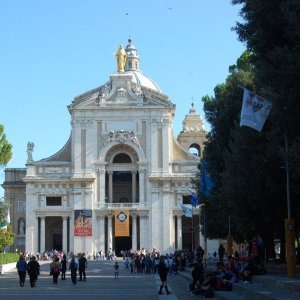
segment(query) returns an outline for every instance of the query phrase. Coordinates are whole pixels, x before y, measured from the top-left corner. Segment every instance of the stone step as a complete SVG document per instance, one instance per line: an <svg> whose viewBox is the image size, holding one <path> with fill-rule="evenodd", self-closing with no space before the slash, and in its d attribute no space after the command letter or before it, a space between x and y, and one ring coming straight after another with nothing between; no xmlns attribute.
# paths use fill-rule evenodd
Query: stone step
<svg viewBox="0 0 300 300"><path fill-rule="evenodd" d="M252 299L259 300L299 300L300 296L296 294L286 290L281 289L275 286L271 287L272 286L265 286L262 284L255 283L249 284L238 283L233 286L233 289L234 293L237 293L243 296L247 299L252 300Z"/></svg>
<svg viewBox="0 0 300 300"><path fill-rule="evenodd" d="M225 300L249 300L246 297L234 291L215 291L214 299Z"/></svg>
<svg viewBox="0 0 300 300"><path fill-rule="evenodd" d="M262 285L266 287L275 288L289 292L298 295L300 299L300 280L295 278L296 279L280 276L265 275L263 276L254 276L253 279L253 283Z"/></svg>

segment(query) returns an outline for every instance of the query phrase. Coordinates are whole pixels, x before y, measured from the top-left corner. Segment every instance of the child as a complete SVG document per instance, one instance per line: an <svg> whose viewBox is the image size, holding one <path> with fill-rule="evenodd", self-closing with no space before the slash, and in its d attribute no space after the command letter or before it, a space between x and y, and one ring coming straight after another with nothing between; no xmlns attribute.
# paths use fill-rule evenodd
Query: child
<svg viewBox="0 0 300 300"><path fill-rule="evenodd" d="M115 272L115 279L119 279L119 267L118 262L115 262L114 268Z"/></svg>
<svg viewBox="0 0 300 300"><path fill-rule="evenodd" d="M125 270L129 270L129 266L130 264L128 259L127 257L124 263L125 267Z"/></svg>

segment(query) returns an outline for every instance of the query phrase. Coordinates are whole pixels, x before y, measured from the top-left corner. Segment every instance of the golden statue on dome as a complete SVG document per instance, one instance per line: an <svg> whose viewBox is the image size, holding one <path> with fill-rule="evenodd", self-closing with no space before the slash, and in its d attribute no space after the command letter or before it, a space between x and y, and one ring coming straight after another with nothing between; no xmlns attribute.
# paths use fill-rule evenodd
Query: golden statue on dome
<svg viewBox="0 0 300 300"><path fill-rule="evenodd" d="M122 44L121 44L117 52L116 54L115 52L116 60L117 60L118 72L124 72L125 62L126 64L127 55L124 49Z"/></svg>

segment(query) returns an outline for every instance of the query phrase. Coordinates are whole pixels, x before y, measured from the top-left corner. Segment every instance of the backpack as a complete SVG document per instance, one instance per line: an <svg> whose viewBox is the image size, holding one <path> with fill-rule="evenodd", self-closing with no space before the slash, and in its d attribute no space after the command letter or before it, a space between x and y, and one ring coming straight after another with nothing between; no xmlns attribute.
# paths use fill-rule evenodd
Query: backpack
<svg viewBox="0 0 300 300"><path fill-rule="evenodd" d="M27 265L25 261L19 261L17 262L17 266L16 266L18 271L26 272L26 269Z"/></svg>
<svg viewBox="0 0 300 300"><path fill-rule="evenodd" d="M59 273L59 268L57 264L54 264L53 269L53 273L55 273L55 274Z"/></svg>

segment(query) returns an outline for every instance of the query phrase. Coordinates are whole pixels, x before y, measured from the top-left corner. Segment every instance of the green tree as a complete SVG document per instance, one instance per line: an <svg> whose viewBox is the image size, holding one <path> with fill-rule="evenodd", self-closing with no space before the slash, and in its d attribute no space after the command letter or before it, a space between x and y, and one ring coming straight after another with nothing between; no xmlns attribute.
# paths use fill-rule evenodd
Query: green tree
<svg viewBox="0 0 300 300"><path fill-rule="evenodd" d="M299 205L300 155L299 149L300 121L298 114L300 107L300 87L299 83L300 73L300 2L295 0L268 0L264 1L248 0L233 0L232 4L242 4L240 12L244 22L236 24L235 28L240 40L246 44L247 48L255 53L253 61L253 68L255 75L255 84L260 95L273 101L273 105L270 116L270 125L266 130L268 141L267 147L273 155L273 170L283 168L286 158L288 158L292 167L290 171L291 178L290 183L292 214L296 221L296 228L300 215ZM282 214L287 215L286 198L283 192L279 192L278 187L285 189L285 177L276 175L274 179L268 178L270 193L275 189L281 197L274 197L272 206L281 207L281 215L279 220L283 226ZM289 152L285 152L285 137L288 142Z"/></svg>
<svg viewBox="0 0 300 300"><path fill-rule="evenodd" d="M0 167L3 167L8 163L12 156L12 145L7 141L6 136L4 132L4 126L0 124ZM14 239L14 235L11 230L11 228L9 225L6 232L4 232L0 231L0 250L12 244ZM7 204L3 203L4 204L0 204L0 224L6 224L7 220L6 220L9 207Z"/></svg>
<svg viewBox="0 0 300 300"><path fill-rule="evenodd" d="M7 226L7 230L5 231L0 231L0 251L4 249L5 247L13 244L14 240L14 235L11 229L10 225L7 224L7 218L9 207L10 206L6 203L1 203L0 206L0 224L6 224Z"/></svg>
<svg viewBox="0 0 300 300"><path fill-rule="evenodd" d="M4 126L0 124L0 168L2 165L2 167L6 165L8 163L12 156L12 145L7 141L6 136L4 132Z"/></svg>
<svg viewBox="0 0 300 300"><path fill-rule="evenodd" d="M200 196L203 200L205 204L205 217L206 233L209 238L225 238L229 230L229 217L231 214L231 195L226 192L223 187L224 182L223 175L226 167L225 154L231 151L229 146L232 141L232 133L234 129L238 127L238 122L240 113L242 98L242 89L238 86L244 86L253 87L253 83L254 79L252 71L251 57L254 55L250 52L246 50L237 61L236 65L230 67L231 74L227 77L226 82L217 86L214 91L214 97L207 96L203 97L204 106L204 110L206 118L211 125L211 130L208 135L208 139L203 156L209 161L210 173L216 182L216 186L211 197L208 199L203 195ZM234 225L234 217L231 223L231 230L237 240L243 239L243 235ZM204 223L204 214L202 214L202 223Z"/></svg>
<svg viewBox="0 0 300 300"><path fill-rule="evenodd" d="M264 1L250 0L233 0L232 4L242 4L241 15L244 19L244 23L237 23L235 28L241 41L245 42L248 50L229 69L231 74L227 77L226 82L215 87L215 97L203 97L205 115L212 128L204 154L211 168L210 172L216 180L216 188L206 205L207 221L207 233L213 237L224 237L223 229L219 234L216 227L227 227L229 213L232 221L232 233L235 239L248 239L253 234L260 233L268 245L269 252L267 256L272 256L272 244L275 237L283 237L283 220L286 215L285 180L285 161L287 157L293 167L290 171L291 177L291 193L293 212L296 222L299 216L299 189L300 171L299 165L300 159L300 121L298 114L300 107L300 86L298 82L300 75L300 50L299 46L300 34L300 2L292 0L268 0ZM272 101L273 106L270 114L261 134L247 127L240 128L239 124L242 95L242 90L238 90L237 85L243 86ZM285 136L288 140L289 152L285 151Z"/></svg>

